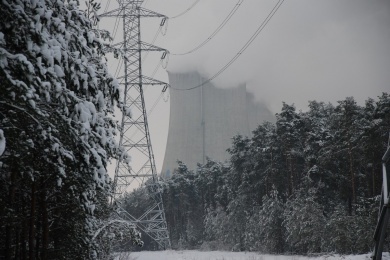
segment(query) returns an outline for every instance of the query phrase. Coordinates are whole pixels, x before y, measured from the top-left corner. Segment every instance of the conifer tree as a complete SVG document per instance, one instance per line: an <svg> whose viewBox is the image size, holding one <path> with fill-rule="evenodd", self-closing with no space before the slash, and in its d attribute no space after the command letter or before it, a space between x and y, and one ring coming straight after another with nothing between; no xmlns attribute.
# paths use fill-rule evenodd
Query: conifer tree
<svg viewBox="0 0 390 260"><path fill-rule="evenodd" d="M77 1L28 0L5 0L0 3L0 110L0 124L1 132L6 144L0 156L0 253L5 255L6 259L16 258L43 259L85 259L101 257L103 253L96 235L102 226L106 226L108 205L107 197L110 193L110 180L106 168L109 158L120 158L121 152L115 140L116 123L112 118L114 103L118 101L119 96L118 83L108 72L104 56L106 32L94 30L86 12L80 10Z"/></svg>
<svg viewBox="0 0 390 260"><path fill-rule="evenodd" d="M262 205L248 220L247 233L246 231L247 241L247 247L257 251L276 254L284 252L285 231L283 224L283 203L274 186L269 195L265 195L263 198Z"/></svg>

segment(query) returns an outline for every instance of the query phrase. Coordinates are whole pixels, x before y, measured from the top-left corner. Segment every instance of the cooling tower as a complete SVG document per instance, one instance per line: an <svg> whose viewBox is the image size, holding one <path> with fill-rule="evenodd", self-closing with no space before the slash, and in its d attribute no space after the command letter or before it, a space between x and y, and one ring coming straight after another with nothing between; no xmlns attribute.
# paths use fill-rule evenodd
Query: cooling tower
<svg viewBox="0 0 390 260"><path fill-rule="evenodd" d="M235 88L227 88L225 89L217 88L210 83L208 83L201 87L186 91L184 89L201 84L204 79L196 72L192 73L168 73L169 77L169 82L172 87L170 94L170 117L168 137L165 155L162 170L162 175L168 178L177 166L177 161L179 160L186 164L189 169L195 169L197 163L204 163L206 156L214 160L223 161L229 158L226 150L231 146L232 138L234 135L239 134L246 136L250 136L251 132L263 121L275 121L274 117L264 104L256 103L252 94L248 93L245 85L241 85Z"/></svg>

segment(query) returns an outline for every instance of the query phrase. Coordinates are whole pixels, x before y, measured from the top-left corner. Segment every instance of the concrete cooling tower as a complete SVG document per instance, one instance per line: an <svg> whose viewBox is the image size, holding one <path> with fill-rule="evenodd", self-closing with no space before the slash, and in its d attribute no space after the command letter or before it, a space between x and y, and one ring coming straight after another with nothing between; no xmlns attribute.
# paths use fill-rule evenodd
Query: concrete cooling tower
<svg viewBox="0 0 390 260"><path fill-rule="evenodd" d="M234 88L225 89L217 88L210 83L208 83L201 87L189 91L174 89L185 89L201 84L204 80L198 73L168 73L170 85L174 88L170 92L170 117L168 137L165 155L162 170L162 176L169 177L175 168L177 168L177 161L179 160L186 164L189 169L195 169L197 163L204 163L206 156L214 160L223 161L230 157L226 150L231 146L232 138L234 135L239 134L246 136L250 136L252 131L263 121L275 121L274 117L264 104L255 102L253 95L247 92L245 84Z"/></svg>

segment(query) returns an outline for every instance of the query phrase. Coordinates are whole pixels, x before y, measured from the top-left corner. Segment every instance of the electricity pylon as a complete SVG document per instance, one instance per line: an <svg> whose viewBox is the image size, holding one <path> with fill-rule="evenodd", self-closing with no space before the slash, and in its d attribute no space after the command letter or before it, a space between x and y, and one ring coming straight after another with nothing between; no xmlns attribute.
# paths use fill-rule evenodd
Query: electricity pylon
<svg viewBox="0 0 390 260"><path fill-rule="evenodd" d="M117 161L114 180L114 201L123 196L133 188L139 185L145 185L149 194L151 195L153 203L141 216L134 216L129 212L119 206L118 212L121 217L133 223L158 243L161 249L170 249L170 242L161 194L161 189L158 180L153 152L151 143L144 97L144 86L149 85L164 85L164 92L168 84L143 75L142 70L142 52L147 51L154 51L163 52L162 59L166 56L167 50L158 47L141 41L141 18L148 17L158 17L162 18L161 27L168 17L141 7L143 0L118 0L119 8L108 12L99 17L117 17L122 19L123 23L123 42L114 45L121 50L124 63L124 75L119 78L124 86L124 97L122 111L123 114L121 123L120 134L120 144L136 163L130 167L123 158Z"/></svg>

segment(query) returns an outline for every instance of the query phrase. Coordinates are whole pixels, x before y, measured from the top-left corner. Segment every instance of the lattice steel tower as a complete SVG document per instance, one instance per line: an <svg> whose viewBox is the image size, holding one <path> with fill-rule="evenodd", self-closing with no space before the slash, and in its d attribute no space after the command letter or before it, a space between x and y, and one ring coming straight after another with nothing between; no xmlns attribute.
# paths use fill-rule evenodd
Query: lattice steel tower
<svg viewBox="0 0 390 260"><path fill-rule="evenodd" d="M162 249L170 248L170 243L162 199L160 186L158 180L153 152L151 143L144 97L144 86L149 85L164 85L164 92L167 87L166 83L144 76L142 72L142 52L147 51L156 51L163 52L163 59L167 52L166 50L141 41L141 18L148 17L158 17L162 18L161 27L168 17L141 7L143 0L118 0L119 8L108 12L99 17L118 17L122 18L123 24L123 41L114 45L121 50L124 63L124 76L118 78L124 85L124 98L122 112L123 113L120 132L120 144L132 158L134 162L131 167L123 160L118 160L116 167L114 181L114 200L124 195L133 188L139 185L145 185L149 193L153 199L152 205L140 216L134 216L119 206L119 216L135 224L138 228L142 230L158 243ZM131 115L127 112L131 110Z"/></svg>

